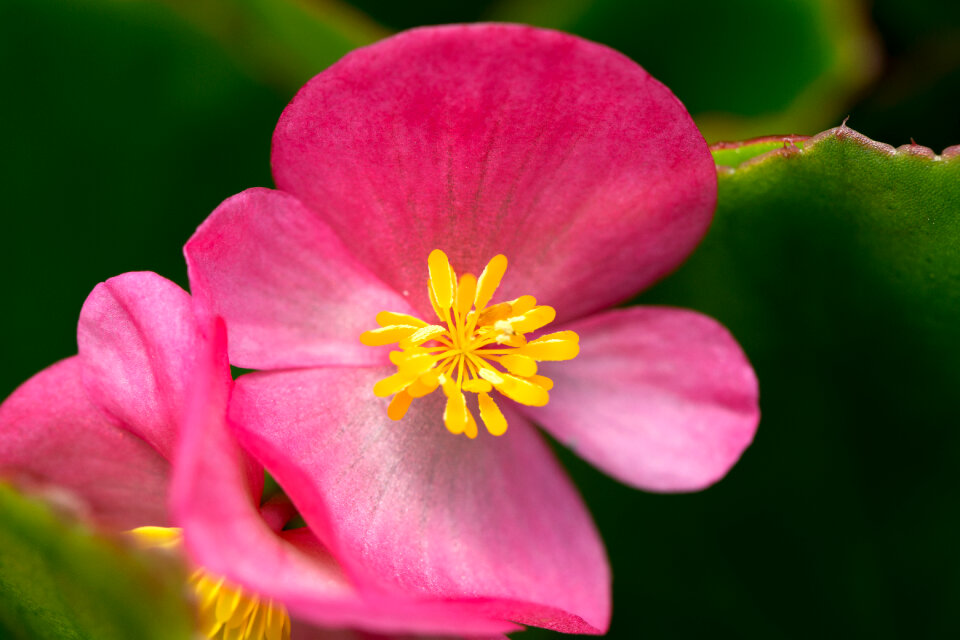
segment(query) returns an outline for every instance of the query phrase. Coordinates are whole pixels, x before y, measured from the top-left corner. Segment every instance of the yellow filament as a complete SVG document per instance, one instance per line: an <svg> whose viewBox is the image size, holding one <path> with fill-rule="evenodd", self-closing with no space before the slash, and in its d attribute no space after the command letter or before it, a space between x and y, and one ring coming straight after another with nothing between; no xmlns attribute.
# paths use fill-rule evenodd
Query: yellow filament
<svg viewBox="0 0 960 640"><path fill-rule="evenodd" d="M554 332L529 341L526 335L551 323L557 315L552 307L541 305L530 295L488 306L506 272L507 260L502 254L492 258L478 278L468 272L458 279L445 253L437 248L428 257L428 296L439 322L432 324L406 314L384 311L377 314L379 328L364 332L359 339L369 347L396 343L400 350L390 352L390 360L397 368L397 372L377 382L373 393L379 397L393 397L386 412L393 421L403 419L414 399L430 394L442 385L446 401L443 417L444 426L452 433L474 438L479 434L471 404L476 407L488 433L497 436L507 432L507 421L490 392L495 391L521 404L540 406L546 405L554 382L538 373L538 361L572 360L579 352L579 337L572 331ZM465 396L464 392L476 395L476 401Z"/></svg>
<svg viewBox="0 0 960 640"><path fill-rule="evenodd" d="M290 618L284 606L271 600L263 600L240 587L208 573L202 569L196 569L187 580L196 595L197 630L201 636L213 640L289 640L291 629ZM134 529L128 532L136 544L142 548L176 548L180 546L182 537L179 529L147 526Z"/></svg>

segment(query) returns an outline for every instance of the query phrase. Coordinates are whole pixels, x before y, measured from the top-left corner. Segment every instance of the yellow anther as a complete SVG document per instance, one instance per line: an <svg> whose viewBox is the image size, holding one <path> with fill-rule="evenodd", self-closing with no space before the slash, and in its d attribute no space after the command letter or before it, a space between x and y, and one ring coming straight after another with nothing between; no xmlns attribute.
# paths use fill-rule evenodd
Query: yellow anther
<svg viewBox="0 0 960 640"><path fill-rule="evenodd" d="M416 330L403 339L399 340L399 346L404 349L408 349L414 347L441 336L447 331L445 327L438 325L428 325Z"/></svg>
<svg viewBox="0 0 960 640"><path fill-rule="evenodd" d="M450 432L454 434L463 433L467 426L468 420L468 412L464 395L456 386L452 381L448 381L443 385L444 391L447 395L447 401L444 412L443 417L445 425Z"/></svg>
<svg viewBox="0 0 960 640"><path fill-rule="evenodd" d="M529 380L508 374L503 374L504 382L495 386L500 393L522 404L530 406L543 406L547 404L549 400L549 394L544 388L529 381Z"/></svg>
<svg viewBox="0 0 960 640"><path fill-rule="evenodd" d="M401 420L406 413L413 399L412 395L405 390L395 394L388 407L388 415L392 420L397 421Z"/></svg>
<svg viewBox="0 0 960 640"><path fill-rule="evenodd" d="M526 344L526 338L521 334L499 334L496 339L497 343L504 346L518 348Z"/></svg>
<svg viewBox="0 0 960 640"><path fill-rule="evenodd" d="M266 623L268 614L266 609L261 607L257 610L252 619L248 628L248 636L251 638L261 638L266 637Z"/></svg>
<svg viewBox="0 0 960 640"><path fill-rule="evenodd" d="M477 282L476 277L468 273L461 276L456 295L456 303L457 311L461 317L465 317L473 305Z"/></svg>
<svg viewBox="0 0 960 640"><path fill-rule="evenodd" d="M503 254L494 256L483 270L479 279L475 296L475 306L478 310L482 310L489 302L492 298L502 279L507 267L507 259Z"/></svg>
<svg viewBox="0 0 960 640"><path fill-rule="evenodd" d="M285 607L271 600L264 600L236 585L227 582L221 577L212 576L203 569L196 569L187 580L196 594L197 630L201 636L213 640L289 640L291 631L290 619ZM145 548L179 546L182 540L180 529L160 527L141 527L127 532L138 545Z"/></svg>
<svg viewBox="0 0 960 640"><path fill-rule="evenodd" d="M260 603L260 598L240 591L241 599L239 604L231 618L227 623L228 627L239 630L245 621L249 624L249 616ZM237 637L237 631L233 631L233 637Z"/></svg>
<svg viewBox="0 0 960 640"><path fill-rule="evenodd" d="M429 284L428 289L428 296L434 312L437 317L446 320L446 315L443 310L438 304L434 293L433 286Z"/></svg>
<svg viewBox="0 0 960 640"><path fill-rule="evenodd" d="M438 382L436 376L432 376L425 374L412 382L405 390L412 398L422 397L431 393L438 387Z"/></svg>
<svg viewBox="0 0 960 640"><path fill-rule="evenodd" d="M579 353L579 346L578 342L560 339L547 339L541 338L530 342L523 346L520 350L522 354L540 361L560 361L574 359Z"/></svg>
<svg viewBox="0 0 960 640"><path fill-rule="evenodd" d="M274 608L268 608L266 612L266 620L264 636L266 640L289 640L290 634L290 621L288 616L285 611L282 612Z"/></svg>
<svg viewBox="0 0 960 640"><path fill-rule="evenodd" d="M500 373L491 368L482 368L477 372L483 379L495 386L500 385L504 383L504 379Z"/></svg>
<svg viewBox="0 0 960 640"><path fill-rule="evenodd" d="M424 353L411 356L400 362L395 363L398 367L398 371L403 372L415 377L431 369L433 365L437 360L435 356L429 353Z"/></svg>
<svg viewBox="0 0 960 640"><path fill-rule="evenodd" d="M477 324L480 326L485 326L492 325L509 317L512 312L512 306L508 303L500 303L483 310L480 314Z"/></svg>
<svg viewBox="0 0 960 640"><path fill-rule="evenodd" d="M553 380L545 376L539 375L534 375L529 377L530 382L537 385L542 387L548 391L552 389L554 385Z"/></svg>
<svg viewBox="0 0 960 640"><path fill-rule="evenodd" d="M511 316L517 316L522 315L534 308L537 301L535 297L531 295L525 295L509 302L511 309Z"/></svg>
<svg viewBox="0 0 960 640"><path fill-rule="evenodd" d="M498 436L506 432L507 428L507 423L505 418L493 399L488 393L480 393L478 396L478 403L481 417L488 431L491 435Z"/></svg>
<svg viewBox="0 0 960 640"><path fill-rule="evenodd" d="M215 578L198 569L197 573L200 577L195 588L196 593L199 597L199 603L201 610L209 610L212 616L214 615L217 600L221 588L225 581L223 577Z"/></svg>
<svg viewBox="0 0 960 640"><path fill-rule="evenodd" d="M493 323L493 329L498 335L498 337L515 335L515 331L513 327L513 323L509 320L503 319L505 320L498 320Z"/></svg>
<svg viewBox="0 0 960 640"><path fill-rule="evenodd" d="M476 421L472 413L469 408L465 408L466 411L467 421L464 431L465 435L471 439L475 439L478 434L478 429Z"/></svg>
<svg viewBox="0 0 960 640"><path fill-rule="evenodd" d="M537 306L516 317L512 317L509 321L512 325L514 332L524 334L534 331L552 322L556 316L555 310L551 307L547 306Z"/></svg>
<svg viewBox="0 0 960 640"><path fill-rule="evenodd" d="M575 332L567 330L568 331L560 331L542 335L532 342L537 342L551 340L559 340L577 343L579 343L579 336Z"/></svg>
<svg viewBox="0 0 960 640"><path fill-rule="evenodd" d="M435 390L440 384L440 377L443 373L435 368L421 375L419 379L423 384L429 387L431 391Z"/></svg>
<svg viewBox="0 0 960 640"><path fill-rule="evenodd" d="M494 388L489 381L482 379L471 379L463 383L463 390L475 393L489 392Z"/></svg>
<svg viewBox="0 0 960 640"><path fill-rule="evenodd" d="M396 421L404 417L413 400L431 393L441 385L446 398L442 421L451 433L477 437L478 429L474 413L478 408L487 432L496 436L506 432L508 423L490 393L494 390L517 402L532 406L546 405L553 382L538 373L537 361L570 359L579 352L578 336L572 331L555 332L528 342L526 334L540 329L554 320L556 313L552 307L539 305L531 294L487 307L505 274L508 259L498 254L487 265L479 279L467 272L458 279L445 253L435 249L428 258L428 295L439 322L433 325L406 314L383 311L376 316L381 328L366 332L360 337L364 344L379 346L396 342L401 350L390 352L390 359L398 371L374 384L374 394L380 397L394 396L387 409L388 416ZM464 392L471 392L469 401Z"/></svg>
<svg viewBox="0 0 960 640"><path fill-rule="evenodd" d="M392 325L407 325L419 328L428 325L424 321L411 315L386 311L382 311L377 314L376 319L377 323L382 327L386 327Z"/></svg>
<svg viewBox="0 0 960 640"><path fill-rule="evenodd" d="M526 344L526 339L522 333L518 332L512 320L501 320L494 323L493 330L493 334L495 337L495 342L500 345L504 345L512 347L519 347Z"/></svg>
<svg viewBox="0 0 960 640"><path fill-rule="evenodd" d="M143 526L132 530L128 532L132 537L137 546L144 549L153 548L178 548L181 542L181 534L179 529L167 527L147 526Z"/></svg>
<svg viewBox="0 0 960 640"><path fill-rule="evenodd" d="M381 346L391 344L397 342L410 336L418 330L418 326L406 325L390 325L365 332L360 336L361 343L367 346Z"/></svg>
<svg viewBox="0 0 960 640"><path fill-rule="evenodd" d="M224 585L221 589L221 593L216 605L216 617L218 622L224 624L230 620L240 603L242 593L240 589Z"/></svg>
<svg viewBox="0 0 960 640"><path fill-rule="evenodd" d="M509 354L500 358L500 362L509 372L519 376L528 377L536 375L538 368L536 362L528 356L516 354Z"/></svg>
<svg viewBox="0 0 960 640"><path fill-rule="evenodd" d="M407 372L398 372L379 381L374 385L374 394L378 397L389 397L399 392L408 386L416 376L410 376Z"/></svg>
<svg viewBox="0 0 960 640"><path fill-rule="evenodd" d="M429 254L428 261L428 268L430 279L430 286L433 292L437 304L442 310L450 309L454 300L455 288L455 277L446 255L443 251L436 249Z"/></svg>

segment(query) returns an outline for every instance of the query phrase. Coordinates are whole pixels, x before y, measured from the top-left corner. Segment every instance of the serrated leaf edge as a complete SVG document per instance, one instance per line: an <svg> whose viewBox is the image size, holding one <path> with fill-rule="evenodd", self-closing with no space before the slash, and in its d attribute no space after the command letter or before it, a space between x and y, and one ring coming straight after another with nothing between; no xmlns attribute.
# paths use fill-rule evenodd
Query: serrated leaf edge
<svg viewBox="0 0 960 640"><path fill-rule="evenodd" d="M960 144L948 147L940 154L936 154L931 148L913 143L902 145L898 147L876 141L848 127L845 122L839 126L832 128L810 137L795 135L761 137L739 142L721 142L710 145L710 151L732 149L750 145L779 141L784 143L783 148L772 150L748 159L736 167L717 165L718 174L729 174L761 164L774 157L789 157L807 152L812 149L821 141L832 138L851 141L885 156L893 156L900 154L924 158L936 162L953 161L960 156ZM803 150L794 143L804 141Z"/></svg>

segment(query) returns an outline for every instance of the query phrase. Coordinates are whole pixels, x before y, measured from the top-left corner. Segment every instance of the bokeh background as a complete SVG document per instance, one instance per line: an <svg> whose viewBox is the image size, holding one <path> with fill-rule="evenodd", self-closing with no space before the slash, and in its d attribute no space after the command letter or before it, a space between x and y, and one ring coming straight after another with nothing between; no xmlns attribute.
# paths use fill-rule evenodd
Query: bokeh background
<svg viewBox="0 0 960 640"><path fill-rule="evenodd" d="M629 55L675 91L711 142L774 134L814 134L849 118L849 126L879 141L900 145L912 139L937 151L960 142L960 3L950 0L702 0L545 0L401 3L370 0L5 0L0 5L2 240L0 271L5 298L0 319L0 398L49 363L76 352L75 329L80 305L95 283L127 270L153 270L187 286L180 248L198 224L222 199L251 186L271 186L268 148L277 117L300 85L349 50L411 26L464 21L510 20L563 29L609 45ZM725 248L706 244L705 253L638 300L694 307L718 317L738 336L760 373L764 417L755 443L726 480L699 495L661 496L626 489L560 450L603 531L615 573L613 637L805 638L811 637L954 637L960 624L960 511L957 328L924 322L928 309L894 297L850 259L837 229L814 222L799 227L738 232L752 271L764 271L764 288L756 288L751 273L703 279ZM531 630L530 638L554 635Z"/></svg>

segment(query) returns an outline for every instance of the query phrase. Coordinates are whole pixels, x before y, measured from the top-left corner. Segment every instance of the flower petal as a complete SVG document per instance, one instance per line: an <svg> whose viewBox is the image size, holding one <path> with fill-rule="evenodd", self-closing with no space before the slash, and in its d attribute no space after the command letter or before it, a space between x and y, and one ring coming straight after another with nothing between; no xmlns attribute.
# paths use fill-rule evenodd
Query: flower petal
<svg viewBox="0 0 960 640"><path fill-rule="evenodd" d="M150 271L121 274L96 286L82 307L78 328L79 357L83 365L83 383L92 401L131 431L153 445L166 459L170 460L183 407L186 379L194 364L198 335L190 296L175 284Z"/></svg>
<svg viewBox="0 0 960 640"><path fill-rule="evenodd" d="M609 312L566 326L580 335L580 355L572 361L542 364L541 372L555 381L548 406L521 409L578 454L625 483L653 491L690 491L702 489L723 477L753 439L759 418L757 381L752 368L734 338L714 320L692 311L653 307L637 307Z"/></svg>
<svg viewBox="0 0 960 640"><path fill-rule="evenodd" d="M438 248L446 252L456 272L479 274L488 260L503 252L511 262L497 300L532 293L568 320L621 301L678 266L708 228L717 197L714 162L699 131L678 99L630 59L605 47L566 34L522 26L485 24L416 29L353 52L308 83L284 111L273 139L273 171L278 188L294 194L326 220L354 256L397 291L410 291L413 304L423 314L431 312L426 290L428 253Z"/></svg>
<svg viewBox="0 0 960 640"><path fill-rule="evenodd" d="M372 385L390 371L385 369L330 368L248 375L239 379L230 411L242 443L273 471L308 523L327 542L355 579L406 593L474 603L478 610L509 620L577 633L602 633L609 623L609 570L601 542L582 501L542 440L523 418L507 410L510 427L503 437L482 436L474 440L449 434L443 425L443 394L437 393L415 400L403 420L395 423L387 417L387 401L372 397Z"/></svg>
<svg viewBox="0 0 960 640"><path fill-rule="evenodd" d="M281 601L293 615L321 625L356 626L376 630L490 633L514 628L501 622L477 616L465 616L463 608L455 604L414 601L408 598L385 598L377 594L361 594L346 577L337 561L309 530L301 529L276 534L268 527L257 509L259 490L249 487L242 452L228 427L226 413L232 383L220 373L227 369L224 330L221 324L203 340L176 460L171 495L171 510L184 535L185 545L194 563L261 596Z"/></svg>
<svg viewBox="0 0 960 640"><path fill-rule="evenodd" d="M214 314L222 316L229 325L231 362L246 368L277 368L331 364L377 364L386 362L387 349L372 349L359 343L359 334L376 326L376 313L386 310L403 313L412 312L407 302L359 264L322 220L290 194L258 188L248 190L223 202L203 224L185 246L193 295Z"/></svg>
<svg viewBox="0 0 960 640"><path fill-rule="evenodd" d="M65 489L79 497L92 516L107 527L125 529L149 524L162 526L167 524L165 495L169 464L144 441L114 424L87 399L81 381L81 364L78 357L71 357L47 368L25 382L0 407L0 475L7 478Z"/></svg>
<svg viewBox="0 0 960 640"><path fill-rule="evenodd" d="M320 628L303 623L293 618L291 638L295 640L444 640L439 637L416 635L398 634L380 635L352 629L338 629ZM499 634L487 636L470 636L470 640L509 640L508 636Z"/></svg>
<svg viewBox="0 0 960 640"><path fill-rule="evenodd" d="M295 640L445 640L443 637L401 634L375 634L353 629L335 629L319 628L308 625L293 619L291 638ZM468 640L509 640L509 636L498 634L486 636L470 636ZM453 638L446 638L446 640L456 640Z"/></svg>

